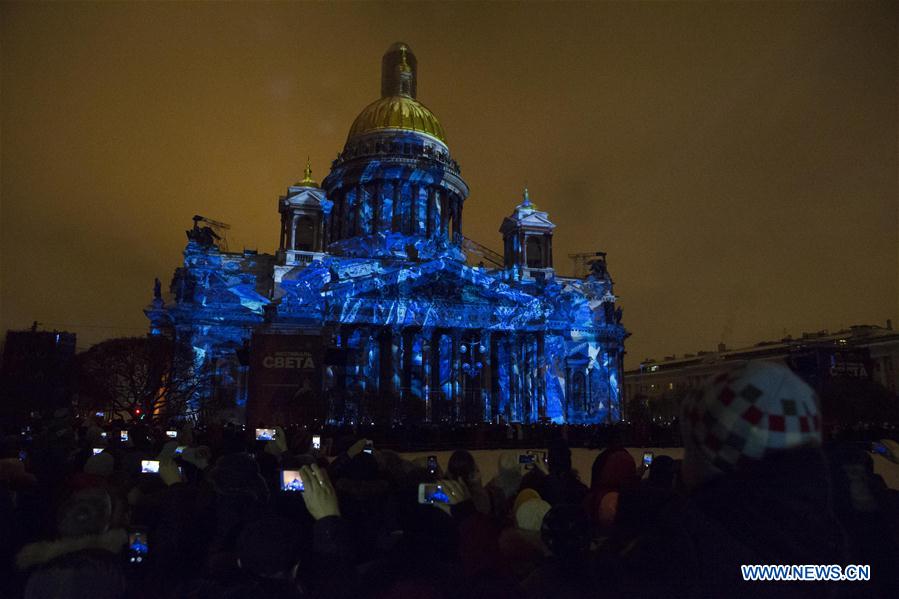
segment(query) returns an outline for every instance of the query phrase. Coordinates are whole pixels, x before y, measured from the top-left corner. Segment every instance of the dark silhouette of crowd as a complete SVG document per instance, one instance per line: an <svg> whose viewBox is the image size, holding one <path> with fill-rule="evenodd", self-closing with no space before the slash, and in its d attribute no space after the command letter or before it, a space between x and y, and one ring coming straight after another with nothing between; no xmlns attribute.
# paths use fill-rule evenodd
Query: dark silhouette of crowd
<svg viewBox="0 0 899 599"><path fill-rule="evenodd" d="M255 441L254 431L238 426L180 427L173 436L144 423L129 423L125 442L118 427L74 422L63 412L4 439L0 459L0 597L57 599L182 598L206 599L331 597L340 598L698 597L899 597L899 494L874 473L872 453L860 445L825 441L817 399L811 389L784 367L752 362L746 368L717 378L684 402L680 424L684 446L683 461L657 454L648 466L634 458L612 431L585 481L573 467L569 442L558 434L537 451L504 450L489 454L498 461L496 476L484 481L473 453L460 448L443 464L382 449L363 436L334 438L328 457L312 449L311 430L277 428L273 440ZM870 564L870 582L744 582L741 564ZM899 445L887 440L877 448L889 463L899 460ZM303 491L283 490L287 480Z"/></svg>

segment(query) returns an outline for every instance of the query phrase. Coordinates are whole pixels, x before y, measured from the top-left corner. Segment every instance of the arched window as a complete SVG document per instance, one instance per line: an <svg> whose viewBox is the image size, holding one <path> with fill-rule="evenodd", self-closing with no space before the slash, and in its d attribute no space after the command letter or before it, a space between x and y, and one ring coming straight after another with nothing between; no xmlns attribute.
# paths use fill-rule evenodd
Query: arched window
<svg viewBox="0 0 899 599"><path fill-rule="evenodd" d="M586 410L585 381L585 377L583 372L578 371L573 374L571 388L572 397L569 403L577 410L583 411Z"/></svg>
<svg viewBox="0 0 899 599"><path fill-rule="evenodd" d="M294 249L304 251L313 251L314 247L314 239L315 235L313 219L309 216L299 216L296 227L295 236L295 245Z"/></svg>
<svg viewBox="0 0 899 599"><path fill-rule="evenodd" d="M543 246L542 241L539 237L533 236L527 237L526 246L526 262L528 268L544 268L543 253Z"/></svg>

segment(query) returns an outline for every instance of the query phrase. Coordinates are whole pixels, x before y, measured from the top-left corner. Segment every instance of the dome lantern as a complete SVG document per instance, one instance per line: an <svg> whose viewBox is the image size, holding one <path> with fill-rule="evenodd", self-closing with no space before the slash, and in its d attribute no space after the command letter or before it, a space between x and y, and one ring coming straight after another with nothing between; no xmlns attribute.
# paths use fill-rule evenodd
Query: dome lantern
<svg viewBox="0 0 899 599"><path fill-rule="evenodd" d="M435 139L445 145L445 134L439 120L429 109L416 99L417 91L417 60L411 49L405 43L397 42L390 47L382 59L381 98L365 107L352 124L347 141L371 132L383 130L397 130L421 133Z"/></svg>

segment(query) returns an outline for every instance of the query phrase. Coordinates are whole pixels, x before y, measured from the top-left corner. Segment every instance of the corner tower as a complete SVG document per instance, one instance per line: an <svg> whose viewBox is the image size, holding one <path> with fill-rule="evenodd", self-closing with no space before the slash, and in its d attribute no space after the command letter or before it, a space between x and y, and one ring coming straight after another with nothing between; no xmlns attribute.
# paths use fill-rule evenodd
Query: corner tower
<svg viewBox="0 0 899 599"><path fill-rule="evenodd" d="M324 240L327 250L335 254L358 257L393 257L411 259L450 256L460 260L464 259L460 247L463 204L470 191L461 176L459 166L451 157L442 126L436 116L417 99L417 59L406 44L396 43L389 48L382 59L381 98L365 107L352 124L344 149L332 164L332 170L321 184L333 206L325 224Z"/></svg>
<svg viewBox="0 0 899 599"><path fill-rule="evenodd" d="M516 279L522 278L529 279L550 275L553 271L552 238L555 225L550 221L547 212L541 211L531 202L527 188L525 187L521 202L515 209L511 215L505 218L500 228L504 243L504 265L508 272Z"/></svg>

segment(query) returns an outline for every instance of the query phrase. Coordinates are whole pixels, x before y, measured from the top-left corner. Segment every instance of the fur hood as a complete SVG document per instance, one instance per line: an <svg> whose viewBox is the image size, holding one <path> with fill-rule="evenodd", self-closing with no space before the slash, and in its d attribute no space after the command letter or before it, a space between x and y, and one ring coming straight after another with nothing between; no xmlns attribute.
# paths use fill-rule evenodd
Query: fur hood
<svg viewBox="0 0 899 599"><path fill-rule="evenodd" d="M127 535L124 529L114 529L98 535L91 535L63 538L51 541L36 542L25 545L16 557L16 565L19 570L26 570L46 563L61 556L87 549L99 549L118 554L127 541Z"/></svg>

